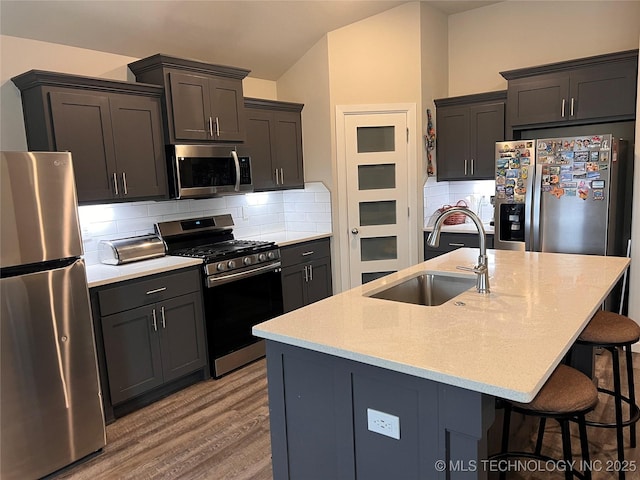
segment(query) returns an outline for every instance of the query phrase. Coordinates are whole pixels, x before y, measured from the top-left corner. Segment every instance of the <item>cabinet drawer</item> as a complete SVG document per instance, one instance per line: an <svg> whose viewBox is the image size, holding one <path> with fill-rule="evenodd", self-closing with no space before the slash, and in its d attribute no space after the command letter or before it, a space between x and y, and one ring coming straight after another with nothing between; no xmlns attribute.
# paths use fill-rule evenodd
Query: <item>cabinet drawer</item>
<svg viewBox="0 0 640 480"><path fill-rule="evenodd" d="M282 266L285 267L330 256L330 243L329 239L321 239L281 248L281 258Z"/></svg>
<svg viewBox="0 0 640 480"><path fill-rule="evenodd" d="M429 233L425 231L425 259L427 252L436 252L443 253L452 251L458 248L479 248L479 243L480 243L478 234L468 233L441 233L439 246L436 248L427 247L426 242ZM486 247L489 249L493 248L493 234L486 234Z"/></svg>
<svg viewBox="0 0 640 480"><path fill-rule="evenodd" d="M127 310L166 299L190 293L200 291L200 274L198 269L191 269L185 271L151 276L143 279L126 282L110 288L106 288L98 292L100 307L100 314L103 316Z"/></svg>

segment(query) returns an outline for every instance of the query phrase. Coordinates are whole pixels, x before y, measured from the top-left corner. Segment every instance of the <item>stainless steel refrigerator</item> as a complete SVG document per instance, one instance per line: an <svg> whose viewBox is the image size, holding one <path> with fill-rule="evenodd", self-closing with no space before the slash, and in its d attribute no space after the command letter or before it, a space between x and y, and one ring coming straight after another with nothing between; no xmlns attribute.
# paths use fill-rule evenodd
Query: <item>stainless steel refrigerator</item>
<svg viewBox="0 0 640 480"><path fill-rule="evenodd" d="M496 144L495 248L546 252L609 255L623 255L626 241L623 237L624 226L631 221L625 217L625 203L631 202L630 192L625 191L625 183L619 176L621 171L626 173L627 144L608 134L500 142Z"/></svg>
<svg viewBox="0 0 640 480"><path fill-rule="evenodd" d="M79 224L72 160L69 153L39 152L1 152L0 157L1 202L0 257L0 476L3 480L40 478L101 449L107 443L96 360L96 352Z"/></svg>

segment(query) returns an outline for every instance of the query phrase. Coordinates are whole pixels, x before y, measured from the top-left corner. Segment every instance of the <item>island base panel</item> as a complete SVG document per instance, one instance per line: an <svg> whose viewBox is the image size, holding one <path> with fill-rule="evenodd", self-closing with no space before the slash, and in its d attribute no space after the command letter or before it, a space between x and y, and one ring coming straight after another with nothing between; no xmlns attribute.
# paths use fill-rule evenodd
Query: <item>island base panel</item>
<svg viewBox="0 0 640 480"><path fill-rule="evenodd" d="M272 453L274 480L305 480L348 479L387 480L391 478L422 479L487 479L481 460L487 458L487 432L495 417L495 400L490 396L366 364L273 341L267 341L267 363ZM368 408L396 416L400 419L400 439L394 439L368 430L367 413Z"/></svg>

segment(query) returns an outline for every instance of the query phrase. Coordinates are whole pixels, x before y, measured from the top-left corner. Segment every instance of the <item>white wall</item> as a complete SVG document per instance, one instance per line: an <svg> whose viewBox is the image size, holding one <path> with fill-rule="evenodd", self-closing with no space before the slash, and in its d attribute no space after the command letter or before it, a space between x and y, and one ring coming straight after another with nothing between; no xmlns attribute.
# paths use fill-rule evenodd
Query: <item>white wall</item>
<svg viewBox="0 0 640 480"><path fill-rule="evenodd" d="M632 260L632 264L630 270L630 275L629 316L640 324L640 142L636 133L636 141L634 155L634 181L633 188L635 197L634 202L632 225L632 250L631 254ZM640 100L636 107L636 132L640 132ZM640 345L635 343L634 351L640 351ZM640 74L638 77L638 92L640 92Z"/></svg>
<svg viewBox="0 0 640 480"><path fill-rule="evenodd" d="M637 48L637 40L640 33L640 1L507 1L449 16L449 96L454 96L505 89L507 84L498 72L519 68Z"/></svg>

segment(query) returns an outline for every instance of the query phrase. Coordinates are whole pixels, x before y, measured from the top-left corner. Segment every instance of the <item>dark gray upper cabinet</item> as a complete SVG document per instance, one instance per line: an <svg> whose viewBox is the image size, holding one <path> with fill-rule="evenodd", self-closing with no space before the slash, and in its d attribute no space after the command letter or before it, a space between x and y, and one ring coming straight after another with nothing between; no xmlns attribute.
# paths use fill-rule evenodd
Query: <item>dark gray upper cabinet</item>
<svg viewBox="0 0 640 480"><path fill-rule="evenodd" d="M434 101L436 106L437 150L437 180L474 180L494 178L494 162L495 142L504 140L506 91L438 99Z"/></svg>
<svg viewBox="0 0 640 480"><path fill-rule="evenodd" d="M250 70L209 64L197 61L157 54L132 63L128 65L138 81L164 86L165 90L163 109L166 116L166 144L184 143L223 142L243 142L245 138L245 120L242 81L248 74Z"/></svg>
<svg viewBox="0 0 640 480"><path fill-rule="evenodd" d="M502 76L508 80L508 123L511 128L518 129L529 126L545 124L553 125L564 124L577 124L595 120L600 121L629 120L635 118L638 57L638 49L637 50L604 55L516 70L501 72Z"/></svg>
<svg viewBox="0 0 640 480"><path fill-rule="evenodd" d="M32 70L12 79L21 91L28 147L31 151L69 151L72 155L79 203L89 203L164 198L167 193L161 106L162 89L157 86L114 81Z"/></svg>
<svg viewBox="0 0 640 480"><path fill-rule="evenodd" d="M301 114L303 105L298 103L282 102L250 98L245 98L245 105L247 121L247 138L246 147L251 158L252 166L254 190L258 191L294 188L304 188L304 182L302 139Z"/></svg>

